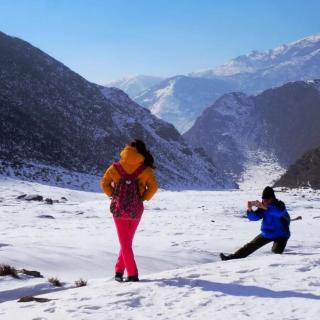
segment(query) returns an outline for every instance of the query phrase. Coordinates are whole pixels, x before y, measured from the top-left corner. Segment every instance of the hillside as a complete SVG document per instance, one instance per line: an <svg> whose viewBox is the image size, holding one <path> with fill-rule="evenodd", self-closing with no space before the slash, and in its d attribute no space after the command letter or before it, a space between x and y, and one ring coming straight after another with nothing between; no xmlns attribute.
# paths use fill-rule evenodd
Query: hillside
<svg viewBox="0 0 320 320"><path fill-rule="evenodd" d="M283 174L277 182L276 180L275 186L280 187L298 188L303 187L310 187L314 189L320 189L320 147L314 149L307 152L300 158L288 168L287 172Z"/></svg>
<svg viewBox="0 0 320 320"><path fill-rule="evenodd" d="M241 175L247 163L253 163L271 159L282 167L286 168L310 149L320 145L320 133L318 124L320 120L320 80L313 81L301 81L289 83L277 88L269 89L255 96L249 96L240 92L227 94L218 99L214 104L205 110L192 127L184 136L188 142L197 147L203 147L215 163L226 171L237 176Z"/></svg>
<svg viewBox="0 0 320 320"><path fill-rule="evenodd" d="M9 174L18 175L33 179L34 167L42 167L36 174L36 180L44 175L47 182L60 185L57 171L62 169L100 177L108 165L118 157L121 148L134 138L144 139L155 156L160 187L181 188L223 188L235 185L218 170L212 162L201 150L190 147L173 126L152 115L149 111L130 100L128 96L118 89L108 89L89 82L62 64L25 41L0 33L0 79L1 83L0 94L0 147L1 171ZM43 165L51 167L43 170Z"/></svg>

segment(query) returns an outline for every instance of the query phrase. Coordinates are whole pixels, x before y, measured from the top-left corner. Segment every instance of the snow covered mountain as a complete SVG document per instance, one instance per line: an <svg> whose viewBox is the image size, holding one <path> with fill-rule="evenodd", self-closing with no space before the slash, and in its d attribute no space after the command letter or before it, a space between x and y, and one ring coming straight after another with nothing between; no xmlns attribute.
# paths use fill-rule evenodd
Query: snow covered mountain
<svg viewBox="0 0 320 320"><path fill-rule="evenodd" d="M133 138L143 138L155 156L159 181L162 187L181 188L221 188L234 186L230 179L219 172L201 148L191 148L174 127L152 115L150 111L138 105L119 89L108 89L89 82L48 55L24 41L0 33L0 106L1 110L0 117L0 171L13 175L19 175L31 179L44 177L48 181L60 185L60 178L56 175L52 180L50 176L62 170L71 174L75 172L100 177L105 169L118 155L121 148Z"/></svg>
<svg viewBox="0 0 320 320"><path fill-rule="evenodd" d="M214 101L220 96L228 91L232 91L233 87L226 81L218 79L193 78L185 76L176 76L165 80L150 88L134 98L139 104L147 108L158 117L174 124L177 129L181 132L184 132L191 127L197 117L203 109Z"/></svg>
<svg viewBox="0 0 320 320"><path fill-rule="evenodd" d="M289 167L288 171L283 174L277 182L276 180L275 186L287 187L292 188L307 187L311 187L314 189L320 189L320 146L307 152L299 159L293 164Z"/></svg>
<svg viewBox="0 0 320 320"><path fill-rule="evenodd" d="M203 147L217 165L238 176L242 174L248 162L260 162L264 160L273 160L282 167L286 168L310 149L320 145L320 132L319 128L320 116L320 80L313 81L301 81L289 83L277 88L267 90L256 96L249 96L243 93L232 93L224 95L208 108L204 112L196 121L194 125L184 136L188 142L198 147Z"/></svg>
<svg viewBox="0 0 320 320"><path fill-rule="evenodd" d="M252 98L240 92L235 92L224 95L214 103L211 107L207 108L197 120L191 129L183 135L191 144L201 146L204 148L211 158L220 163L223 169L231 173L238 173L242 171L250 150L254 150L259 146L261 133L261 126L255 126L256 120L254 118L256 115L254 111L255 107Z"/></svg>
<svg viewBox="0 0 320 320"><path fill-rule="evenodd" d="M120 80L112 81L107 82L106 85L108 87L113 87L118 88L122 90L128 94L131 98L133 98L138 95L142 92L157 84L163 80L165 79L161 77L160 77L144 75L136 75L138 76L127 77Z"/></svg>
<svg viewBox="0 0 320 320"><path fill-rule="evenodd" d="M285 82L301 78L305 80L312 78L316 78L318 75L318 70L320 55L320 34L307 37L297 41L266 51L253 51L249 54L240 56L210 70L194 72L189 75L193 76L209 78L234 76L242 74L254 75L266 78L272 74L274 74L273 79L280 81L272 86L276 86ZM305 76L307 72L309 76Z"/></svg>
<svg viewBox="0 0 320 320"><path fill-rule="evenodd" d="M180 132L185 132L206 107L210 106L220 95L233 91L241 91L247 94L257 94L269 88L281 85L291 81L314 79L320 78L320 35L314 35L292 43L267 51L254 51L247 55L240 56L222 65L210 70L190 73L188 76L179 76L168 79L138 95L134 100L151 110L156 115L174 124Z"/></svg>

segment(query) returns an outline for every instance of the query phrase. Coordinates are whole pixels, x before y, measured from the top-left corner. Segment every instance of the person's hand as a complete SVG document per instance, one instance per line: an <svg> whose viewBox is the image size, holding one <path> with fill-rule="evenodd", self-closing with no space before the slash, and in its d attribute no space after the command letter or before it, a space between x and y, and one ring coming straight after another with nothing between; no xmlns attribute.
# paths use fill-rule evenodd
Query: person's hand
<svg viewBox="0 0 320 320"><path fill-rule="evenodd" d="M248 201L247 205L247 209L248 211L252 211L252 202L250 201Z"/></svg>
<svg viewBox="0 0 320 320"><path fill-rule="evenodd" d="M265 210L267 210L267 208L262 202L258 201L256 201L257 208Z"/></svg>

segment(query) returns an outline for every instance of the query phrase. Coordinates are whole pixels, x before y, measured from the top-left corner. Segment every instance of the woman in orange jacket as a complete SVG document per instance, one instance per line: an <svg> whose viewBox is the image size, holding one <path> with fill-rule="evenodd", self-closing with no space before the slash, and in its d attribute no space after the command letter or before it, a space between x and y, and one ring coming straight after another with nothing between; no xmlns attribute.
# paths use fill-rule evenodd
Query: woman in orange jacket
<svg viewBox="0 0 320 320"><path fill-rule="evenodd" d="M121 151L119 161L111 165L106 171L100 183L102 189L106 195L112 198L110 209L113 215L118 235L120 246L120 252L115 267L115 281L123 282L123 274L126 269L128 277L125 281L139 281L138 272L132 248L133 239L143 213L143 201L148 201L153 197L158 188L156 179L154 173L154 159L150 152L148 151L144 142L140 140L134 140Z"/></svg>

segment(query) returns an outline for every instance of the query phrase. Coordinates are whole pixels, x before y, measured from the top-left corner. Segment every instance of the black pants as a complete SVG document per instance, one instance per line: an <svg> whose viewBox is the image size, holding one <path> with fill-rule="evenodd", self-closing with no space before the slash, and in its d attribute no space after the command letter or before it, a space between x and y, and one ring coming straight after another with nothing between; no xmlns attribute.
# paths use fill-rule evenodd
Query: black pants
<svg viewBox="0 0 320 320"><path fill-rule="evenodd" d="M270 239L265 238L261 235L258 235L258 236L238 250L233 254L232 254L228 257L231 259L237 259L244 258L248 256L265 245L271 242L274 242L272 248L272 252L276 254L282 254L285 248L288 241L288 238L284 238Z"/></svg>

